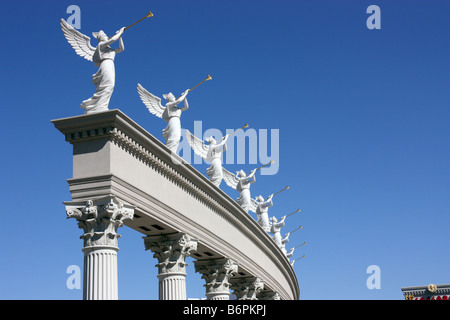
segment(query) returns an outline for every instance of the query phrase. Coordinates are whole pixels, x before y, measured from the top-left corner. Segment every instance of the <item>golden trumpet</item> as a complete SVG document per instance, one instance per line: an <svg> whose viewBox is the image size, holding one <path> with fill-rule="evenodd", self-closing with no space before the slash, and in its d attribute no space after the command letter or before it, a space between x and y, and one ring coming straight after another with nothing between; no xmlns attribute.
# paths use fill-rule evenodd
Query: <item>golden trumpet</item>
<svg viewBox="0 0 450 320"><path fill-rule="evenodd" d="M303 243L293 248L295 249L301 246L306 245L306 242Z"/></svg>
<svg viewBox="0 0 450 320"><path fill-rule="evenodd" d="M125 28L124 30L126 30L138 23L145 19L149 17L153 17L153 15L151 11L149 11L149 13L144 17ZM108 38L109 39L113 38L112 37L112 36Z"/></svg>
<svg viewBox="0 0 450 320"><path fill-rule="evenodd" d="M244 125L244 126L240 128L229 134L227 135L230 136L234 134L240 130L244 130L242 129L246 128L250 126L247 124ZM226 137L222 138L225 139L225 138Z"/></svg>
<svg viewBox="0 0 450 320"><path fill-rule="evenodd" d="M286 186L285 188L273 194L274 197L275 195L280 193L285 190L289 189L289 186Z"/></svg>
<svg viewBox="0 0 450 320"><path fill-rule="evenodd" d="M287 217L301 211L302 210L298 209L297 210L285 216L286 217Z"/></svg>
<svg viewBox="0 0 450 320"><path fill-rule="evenodd" d="M269 165L270 164L274 163L276 161L273 160L268 163L260 167L255 170L256 171L260 169Z"/></svg>
<svg viewBox="0 0 450 320"><path fill-rule="evenodd" d="M290 232L287 233L290 234L291 234L296 231L303 228L304 227L300 226L299 227Z"/></svg>
<svg viewBox="0 0 450 320"><path fill-rule="evenodd" d="M188 90L189 93L191 91L203 83L209 80L212 80L212 78L209 74L207 77L207 78L202 81L195 86ZM176 99L178 100L181 96Z"/></svg>
<svg viewBox="0 0 450 320"><path fill-rule="evenodd" d="M301 257L296 259L291 262L292 263L296 261L305 257L305 255L304 255Z"/></svg>

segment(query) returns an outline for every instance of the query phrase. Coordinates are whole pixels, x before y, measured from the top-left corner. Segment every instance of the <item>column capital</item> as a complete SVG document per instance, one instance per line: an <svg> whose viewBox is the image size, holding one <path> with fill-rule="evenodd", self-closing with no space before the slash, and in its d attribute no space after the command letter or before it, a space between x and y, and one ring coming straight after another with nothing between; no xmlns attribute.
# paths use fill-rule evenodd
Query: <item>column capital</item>
<svg viewBox="0 0 450 320"><path fill-rule="evenodd" d="M268 291L266 292L262 292L258 295L258 299L261 300L281 300L280 295L279 296L278 292Z"/></svg>
<svg viewBox="0 0 450 320"><path fill-rule="evenodd" d="M238 266L233 260L226 258L220 258L218 259L202 260L194 261L195 271L201 273L203 278L206 282L205 286L206 290L206 296L208 300L229 299L229 289L230 285L229 280L233 273L236 273L238 270Z"/></svg>
<svg viewBox="0 0 450 320"><path fill-rule="evenodd" d="M117 233L117 229L123 225L123 221L133 219L134 207L119 201L113 196L109 196L104 198L84 201L64 202L67 218L73 218L77 220L79 228L83 229L84 233L80 238L84 240L84 247L95 247L99 246L116 247L119 245L117 239L121 236Z"/></svg>
<svg viewBox="0 0 450 320"><path fill-rule="evenodd" d="M242 278L233 278L230 280L231 284L231 289L233 289L236 296L238 300L258 300L257 296L264 287L264 283L260 278L254 277L246 277Z"/></svg>
<svg viewBox="0 0 450 320"><path fill-rule="evenodd" d="M144 240L145 250L150 250L154 253L153 257L158 259L158 264L157 264L159 275L171 273L180 273L185 274L185 269L187 265L184 258L190 256L191 252L197 250L197 240L190 238L187 234L181 233L175 233L173 234L169 234L143 237Z"/></svg>

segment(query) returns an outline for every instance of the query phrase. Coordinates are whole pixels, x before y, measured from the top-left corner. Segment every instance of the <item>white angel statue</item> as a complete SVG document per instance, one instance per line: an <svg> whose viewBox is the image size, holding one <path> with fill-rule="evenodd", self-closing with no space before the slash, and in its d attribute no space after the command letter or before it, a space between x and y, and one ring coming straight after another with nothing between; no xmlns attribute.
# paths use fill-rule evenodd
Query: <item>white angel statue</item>
<svg viewBox="0 0 450 320"><path fill-rule="evenodd" d="M281 239L281 247L280 247L282 251L286 256L288 258L292 257L293 253L295 249L295 247L290 249L289 254L287 251L285 247L289 240L290 233L287 233L283 239Z"/></svg>
<svg viewBox="0 0 450 320"><path fill-rule="evenodd" d="M285 220L286 216L283 216L280 221L276 221L278 220L274 217L272 217L271 230L269 231L273 234L272 238L276 244L279 246L281 250L282 246L282 240L283 240L281 236L281 227L284 227L285 225Z"/></svg>
<svg viewBox="0 0 450 320"><path fill-rule="evenodd" d="M226 143L230 134L228 134L224 137L221 142L217 144L217 141L211 136L205 140L210 144L208 145L202 140L193 135L189 130L186 130L185 135L188 142L191 147L196 154L202 157L206 161L211 163L210 167L207 168L206 172L210 180L215 186L219 187L222 181L223 177L223 173L222 160L221 158L222 152L226 151Z"/></svg>
<svg viewBox="0 0 450 320"><path fill-rule="evenodd" d="M151 113L169 123L164 130L163 128L163 136L165 140L165 145L171 152L176 153L178 148L181 136L181 124L180 119L182 111L188 110L189 106L186 97L189 91L189 89L182 94L180 98L176 99L172 93L164 94L163 98L167 100L167 105L162 106L160 98L147 91L142 85L138 84L137 89L141 99L149 111ZM184 107L178 107L178 104L182 102L184 99Z"/></svg>
<svg viewBox="0 0 450 320"><path fill-rule="evenodd" d="M273 194L269 196L267 200L264 199L261 195L252 200L252 205L250 209L251 211L256 213L257 217L257 222L265 232L270 232L271 228L271 227L268 215L268 208L273 206L273 202L272 199L274 195Z"/></svg>
<svg viewBox="0 0 450 320"><path fill-rule="evenodd" d="M99 67L98 71L93 76L92 81L96 87L96 91L92 97L86 100L81 103L81 108L86 109L85 114L99 112L108 110L109 101L112 95L115 83L115 71L114 60L117 53L124 51L124 46L122 37L125 27L121 28L116 34L109 39L105 33L101 30L92 34L98 41L97 47L93 47L90 43L90 37L86 36L75 29L63 19L61 19L61 28L66 39L78 55L88 60L93 62L95 66ZM113 49L109 46L117 41L119 39L119 48Z"/></svg>
<svg viewBox="0 0 450 320"><path fill-rule="evenodd" d="M294 252L295 248L291 248L289 252L286 251L285 246L284 244L282 247L283 254L284 253L286 257L287 259L288 257L288 259L292 257Z"/></svg>
<svg viewBox="0 0 450 320"><path fill-rule="evenodd" d="M256 181L255 173L257 169L252 170L248 176L243 170L238 171L235 175L230 172L223 167L223 178L227 185L232 188L240 192L240 195L237 200L237 203L247 212L249 211L252 205L252 201L250 191L250 185Z"/></svg>

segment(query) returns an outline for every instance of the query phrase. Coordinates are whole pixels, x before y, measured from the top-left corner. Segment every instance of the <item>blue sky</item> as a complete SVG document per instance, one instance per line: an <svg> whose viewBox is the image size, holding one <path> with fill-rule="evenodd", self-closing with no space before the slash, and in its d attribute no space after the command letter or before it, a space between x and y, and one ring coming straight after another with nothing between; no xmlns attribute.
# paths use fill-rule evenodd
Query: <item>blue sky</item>
<svg viewBox="0 0 450 320"><path fill-rule="evenodd" d="M289 184L291 189L277 196L269 213L278 217L300 208L302 213L287 219L286 232L300 225L304 228L293 234L288 247L308 242L295 251L294 257L307 256L294 264L303 299L403 299L400 287L450 283L448 239L450 197L449 110L450 86L449 1L433 1L204 1L3 1L0 20L2 45L0 82L2 107L1 126L3 130L0 189L2 208L0 267L0 299L81 299L83 291L66 289L67 266L83 264L81 233L74 220L67 220L62 202L71 199L66 180L72 177L72 147L52 125L50 120L83 114L79 104L95 92L90 76L97 71L93 64L77 56L62 34L58 20L68 18L67 7L74 3L81 8L81 32L87 34L102 29L109 35L139 19L150 10L156 15L126 31L124 35L125 51L116 57L116 86L109 108L118 108L162 141L163 122L147 112L136 92L137 82L158 96L171 91L177 94L193 86L210 74L214 78L189 94L190 109L183 114L182 126L192 131L194 122L201 120L203 128L230 129L249 123L253 129L279 129L279 170L276 175L258 176L252 193L267 195ZM156 260L145 250L141 234L123 227L119 232L119 299L157 299ZM190 262L187 280L187 297L198 298L204 295L203 281ZM381 8L381 30L368 30L366 8L373 3ZM366 285L369 265L379 265L381 273L381 289L369 290ZM229 170L250 169L255 165L229 165ZM235 199L237 193L222 183L222 189ZM199 171L204 172L205 165L197 165Z"/></svg>

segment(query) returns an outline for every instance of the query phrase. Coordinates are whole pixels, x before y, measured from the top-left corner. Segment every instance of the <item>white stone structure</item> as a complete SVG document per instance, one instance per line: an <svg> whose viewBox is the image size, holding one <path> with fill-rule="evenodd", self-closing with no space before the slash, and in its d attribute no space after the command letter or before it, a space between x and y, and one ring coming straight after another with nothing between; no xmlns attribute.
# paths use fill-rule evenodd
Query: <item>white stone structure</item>
<svg viewBox="0 0 450 320"><path fill-rule="evenodd" d="M84 278L84 299L118 299L117 288L118 228L123 225L132 228L144 236L144 249L151 251L157 260L160 299L186 299L185 287L186 268L193 267L204 276L207 299L227 299L230 288L239 299L261 299L265 297L276 297L283 300L298 300L300 294L296 275L287 258L271 238L241 206L196 169L173 153L161 142L119 110L111 110L51 121L73 146L73 175L68 181L72 200L65 203L68 216L76 219L83 231L85 261ZM194 266L187 266L184 259L189 256L195 259ZM172 161L175 156L180 161Z"/></svg>

